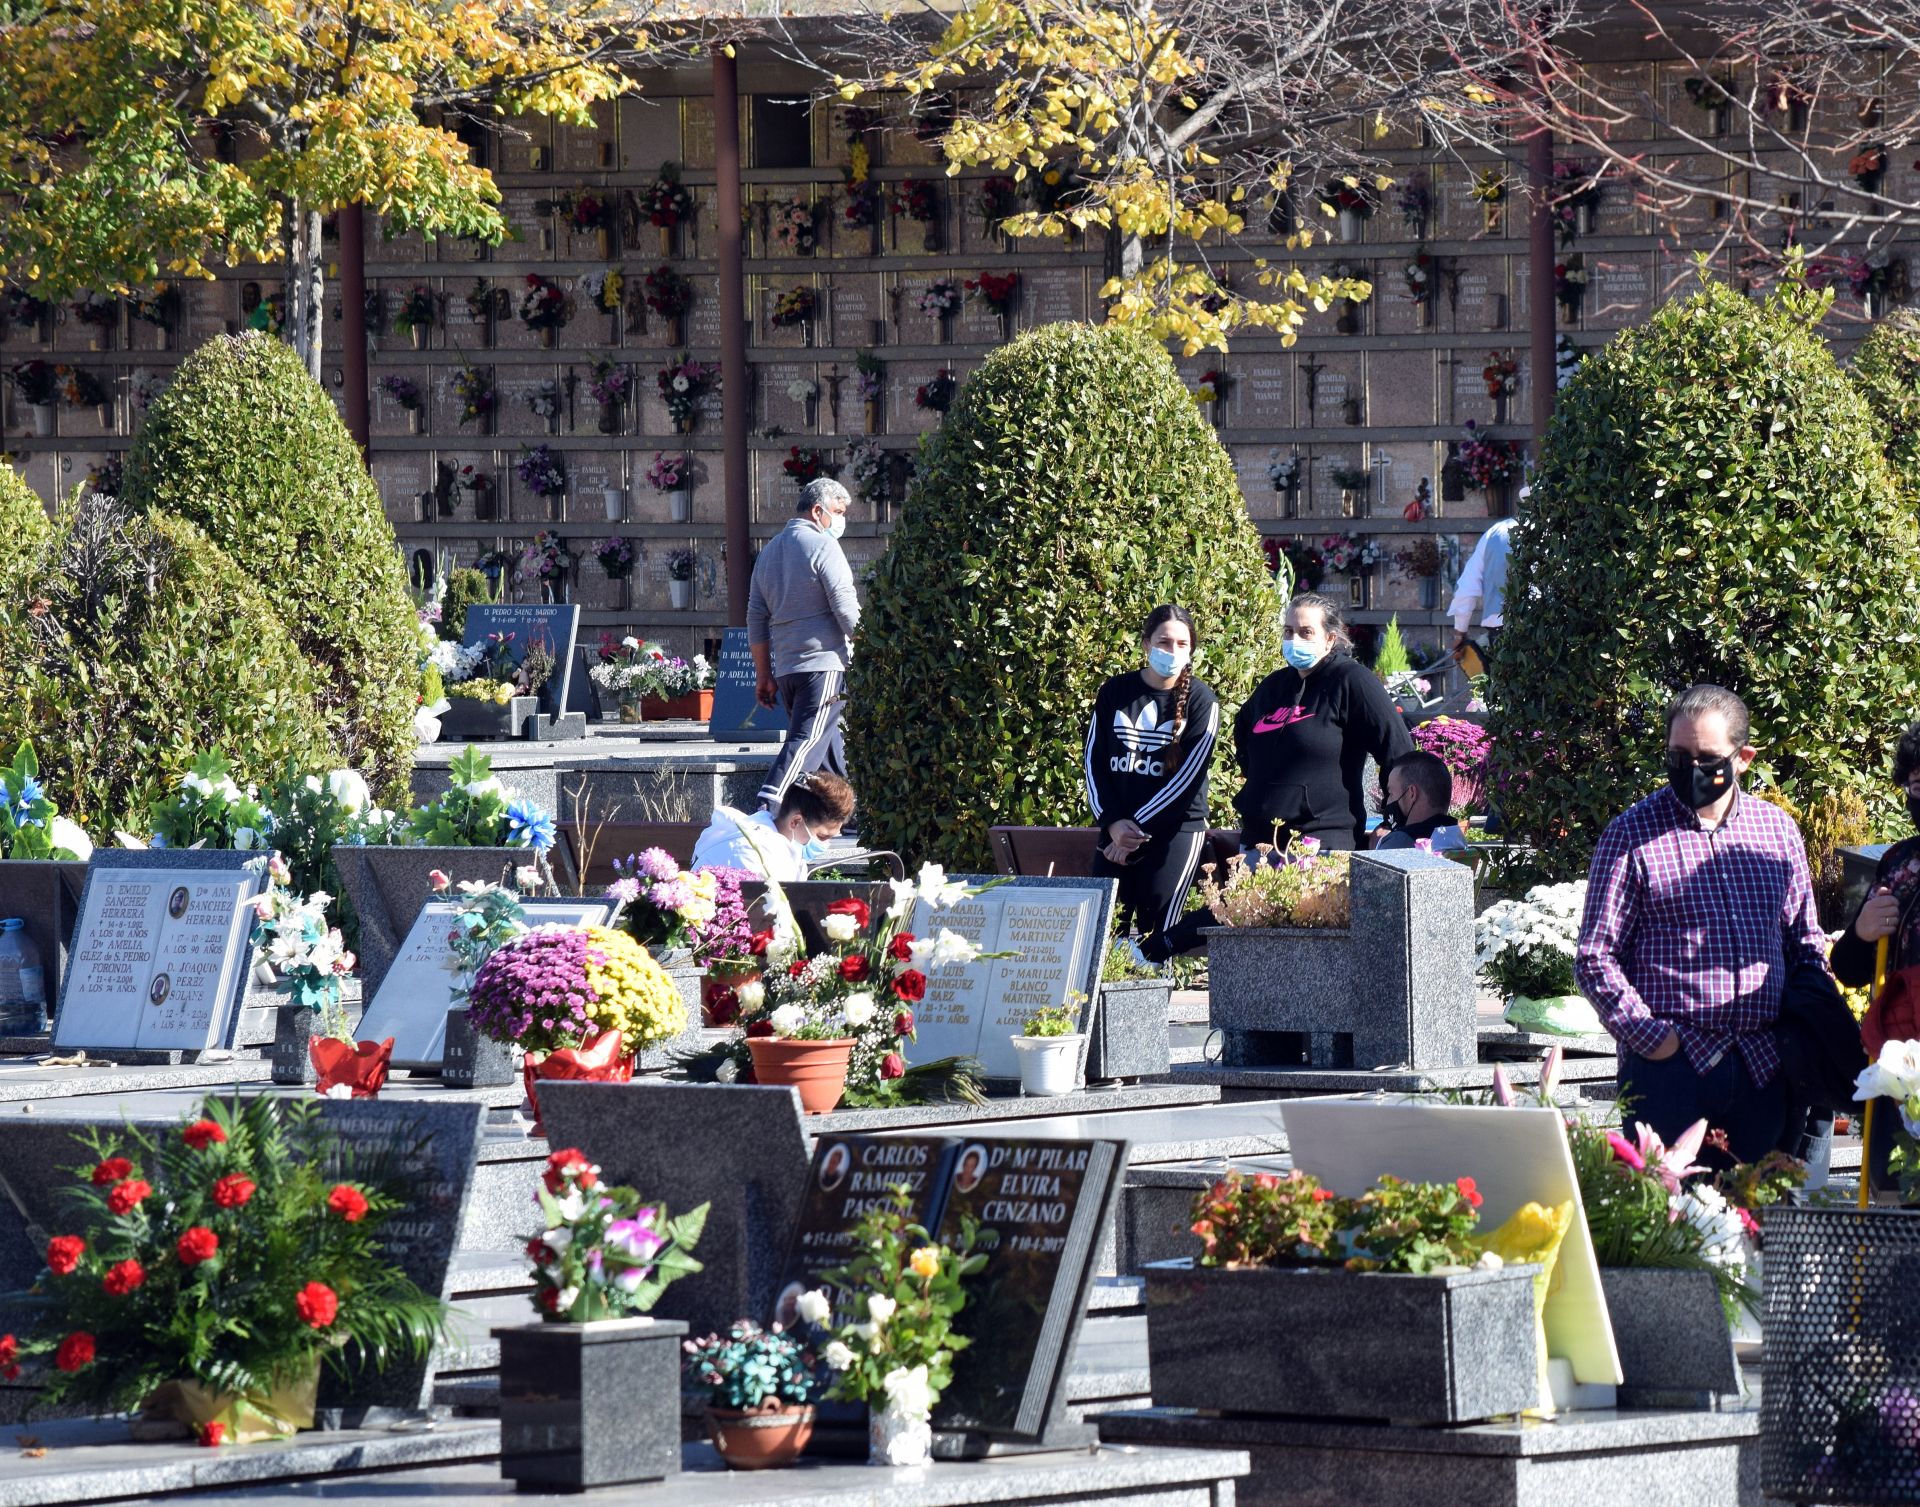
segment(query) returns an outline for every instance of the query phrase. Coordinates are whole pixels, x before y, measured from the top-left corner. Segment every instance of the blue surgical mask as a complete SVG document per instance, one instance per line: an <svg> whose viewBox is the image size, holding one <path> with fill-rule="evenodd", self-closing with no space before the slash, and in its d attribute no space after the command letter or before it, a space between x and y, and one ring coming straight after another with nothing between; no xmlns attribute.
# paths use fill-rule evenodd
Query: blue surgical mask
<svg viewBox="0 0 1920 1507"><path fill-rule="evenodd" d="M846 525L846 518L845 514L830 515L826 528L831 537L837 540L844 536Z"/></svg>
<svg viewBox="0 0 1920 1507"><path fill-rule="evenodd" d="M1287 638L1283 644L1283 657L1290 666L1304 673L1318 664L1325 654L1324 648L1318 648L1297 638Z"/></svg>
<svg viewBox="0 0 1920 1507"><path fill-rule="evenodd" d="M1190 657L1187 651L1173 651L1156 647L1148 650L1146 658L1149 666L1156 675L1170 679L1177 676L1187 665Z"/></svg>

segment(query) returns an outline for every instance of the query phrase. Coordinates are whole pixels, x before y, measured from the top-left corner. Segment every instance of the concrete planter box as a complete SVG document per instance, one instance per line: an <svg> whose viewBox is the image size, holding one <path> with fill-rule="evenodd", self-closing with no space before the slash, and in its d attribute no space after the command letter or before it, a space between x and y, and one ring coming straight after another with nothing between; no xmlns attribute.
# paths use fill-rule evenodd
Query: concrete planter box
<svg viewBox="0 0 1920 1507"><path fill-rule="evenodd" d="M1739 1392L1740 1374L1730 1330L1710 1272L1602 1267L1602 1284L1624 1375L1619 1391L1621 1407L1680 1406L1706 1403L1708 1394Z"/></svg>
<svg viewBox="0 0 1920 1507"><path fill-rule="evenodd" d="M1538 1401L1531 1265L1442 1276L1349 1273L1338 1268L1226 1270L1167 1263L1145 1268L1150 1375L1155 1406L1251 1414L1379 1420L1413 1424L1457 1424L1518 1412Z"/></svg>
<svg viewBox="0 0 1920 1507"><path fill-rule="evenodd" d="M529 721L535 717L539 706L538 697L515 696L503 705L468 698L450 697L448 711L440 717L441 733L438 741L452 743L513 739L521 738Z"/></svg>
<svg viewBox="0 0 1920 1507"><path fill-rule="evenodd" d="M56 1009L88 867L86 863L43 860L0 860L0 917L18 917L25 922L24 931L38 953L43 967L49 1009Z"/></svg>
<svg viewBox="0 0 1920 1507"><path fill-rule="evenodd" d="M500 1348L501 1475L525 1491L578 1491L615 1484L663 1480L680 1472L680 1344L688 1332L686 1323L633 1317L585 1324L534 1324L493 1329Z"/></svg>
<svg viewBox="0 0 1920 1507"><path fill-rule="evenodd" d="M432 894L429 876L436 869L444 872L455 885L467 881L512 883L512 869L533 862L532 850L522 847L487 848L336 845L332 851L344 890L361 922L359 960L364 1000L370 1004L416 916Z"/></svg>
<svg viewBox="0 0 1920 1507"><path fill-rule="evenodd" d="M1141 979L1102 983L1099 989L1098 1000L1088 1027L1089 1045L1085 1076L1090 1081L1158 1077L1171 1071L1169 1020L1172 983L1165 979Z"/></svg>
<svg viewBox="0 0 1920 1507"><path fill-rule="evenodd" d="M1416 1070L1475 1066L1478 1060L1472 920L1473 878L1468 869L1436 855L1413 850L1351 856L1352 915L1349 929L1208 928L1210 1024L1223 1033L1223 1063L1230 1067L1294 1066L1304 1059L1315 1068L1356 1069L1401 1066Z"/></svg>

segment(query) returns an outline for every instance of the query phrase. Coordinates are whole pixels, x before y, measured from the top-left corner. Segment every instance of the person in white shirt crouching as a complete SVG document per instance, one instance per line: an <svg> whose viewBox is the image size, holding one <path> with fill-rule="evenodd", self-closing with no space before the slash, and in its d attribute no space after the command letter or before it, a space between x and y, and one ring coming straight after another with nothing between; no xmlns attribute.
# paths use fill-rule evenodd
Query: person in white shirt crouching
<svg viewBox="0 0 1920 1507"><path fill-rule="evenodd" d="M783 883L804 879L809 865L826 857L826 842L839 835L854 811L854 791L844 778L822 769L797 777L782 795L777 811L757 810L750 814L725 806L716 808L693 853L692 868L735 868Z"/></svg>

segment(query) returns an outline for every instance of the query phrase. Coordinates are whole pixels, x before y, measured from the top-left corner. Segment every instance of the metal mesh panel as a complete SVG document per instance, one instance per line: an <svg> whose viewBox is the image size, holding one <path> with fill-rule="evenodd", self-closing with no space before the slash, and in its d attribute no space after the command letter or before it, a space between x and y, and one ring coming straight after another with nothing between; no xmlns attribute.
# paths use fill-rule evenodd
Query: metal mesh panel
<svg viewBox="0 0 1920 1507"><path fill-rule="evenodd" d="M1869 1507L1873 1504L1920 1503L1920 1212L1779 1208L1764 1213L1765 1365L1762 1459L1764 1489L1769 1495L1797 1502Z"/></svg>

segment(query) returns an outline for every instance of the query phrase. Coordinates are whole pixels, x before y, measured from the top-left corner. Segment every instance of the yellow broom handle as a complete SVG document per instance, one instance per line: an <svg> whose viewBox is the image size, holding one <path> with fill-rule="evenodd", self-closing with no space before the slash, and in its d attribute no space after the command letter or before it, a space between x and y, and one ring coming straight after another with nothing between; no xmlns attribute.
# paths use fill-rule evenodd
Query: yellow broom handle
<svg viewBox="0 0 1920 1507"><path fill-rule="evenodd" d="M1869 1098L1865 1104L1862 1125L1862 1150L1858 1202L1858 1207L1863 1210L1869 1207L1871 1190L1870 1181L1871 1171L1870 1150L1875 1100ZM1889 951L1889 938L1883 936L1877 943L1872 999L1878 1000L1885 983Z"/></svg>

